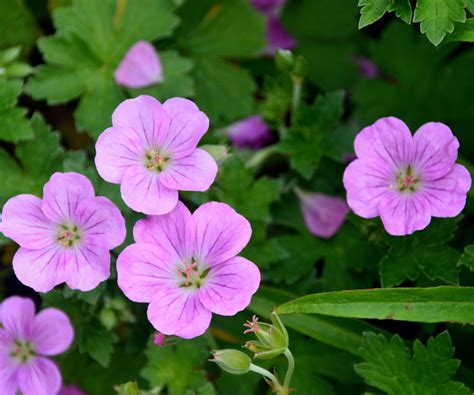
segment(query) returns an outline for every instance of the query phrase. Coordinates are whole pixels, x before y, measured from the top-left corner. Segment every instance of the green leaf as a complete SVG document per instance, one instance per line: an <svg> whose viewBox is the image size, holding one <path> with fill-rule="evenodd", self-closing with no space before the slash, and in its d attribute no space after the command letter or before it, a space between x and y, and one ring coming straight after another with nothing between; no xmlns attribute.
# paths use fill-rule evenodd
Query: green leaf
<svg viewBox="0 0 474 395"><path fill-rule="evenodd" d="M352 354L358 355L360 345L363 339L362 333L366 331L375 331L379 332L379 330L373 326L362 321L321 316L317 315L285 315L280 317L286 326L303 334L324 343L339 349L347 351ZM266 287L260 287L259 291L253 296L252 301L248 309L262 317L269 319L271 311L277 306L295 297L296 296L283 290Z"/></svg>
<svg viewBox="0 0 474 395"><path fill-rule="evenodd" d="M324 147L326 139L329 139L329 133L336 127L343 112L344 94L342 91L336 91L324 95L318 96L315 102L311 107L304 104L300 105L297 112L295 126L289 130L280 143L279 147L282 152L290 156L290 166L304 177L308 179L313 175L317 168L321 159L325 153Z"/></svg>
<svg viewBox="0 0 474 395"><path fill-rule="evenodd" d="M98 322L89 322L83 326L80 339L79 340L79 351L88 353L92 359L96 360L101 365L104 367L108 367L114 350L114 344L118 341L117 337Z"/></svg>
<svg viewBox="0 0 474 395"><path fill-rule="evenodd" d="M474 324L474 287L441 286L432 288L406 288L339 291L309 295L286 303L278 307L277 312L281 314L296 313L313 313L333 316L372 319L388 319L419 322L453 322Z"/></svg>
<svg viewBox="0 0 474 395"><path fill-rule="evenodd" d="M434 338L430 338L425 346L417 339L413 346L413 353L405 346L401 338L397 334L388 341L384 335L378 335L369 332L364 335L364 341L361 347L361 354L366 361L354 366L357 373L364 378L366 383L392 395L435 394L463 394L467 395L472 392L461 383L450 381L453 377L460 364L460 360L452 359L454 352L449 334L446 330Z"/></svg>
<svg viewBox="0 0 474 395"><path fill-rule="evenodd" d="M454 31L446 37L445 41L446 43L451 42L459 41L468 42L474 42L474 18L469 18L463 23L456 23Z"/></svg>
<svg viewBox="0 0 474 395"><path fill-rule="evenodd" d="M468 270L474 271L474 245L470 245L466 246L463 253L460 257L458 263L458 265L462 265L466 266L470 269Z"/></svg>
<svg viewBox="0 0 474 395"><path fill-rule="evenodd" d="M440 44L446 35L448 33L452 33L454 29L454 22L463 22L466 20L465 5L466 7L465 0L418 0L416 6L414 14L414 22L420 22L421 32L426 34L429 40L436 46Z"/></svg>
<svg viewBox="0 0 474 395"><path fill-rule="evenodd" d="M206 384L205 376L205 372L202 368L202 364L210 355L206 345L206 341L202 337L196 339L183 341L174 346L159 347L152 343L150 343L146 351L148 362L140 374L148 381L151 386L162 388L166 386L170 395L182 395L187 394L187 390L195 390L202 387Z"/></svg>
<svg viewBox="0 0 474 395"><path fill-rule="evenodd" d="M429 280L436 280L438 279L451 284L458 284L459 280L459 269L456 264L459 258L459 252L443 244L452 238L456 229L460 217L451 219L434 219L428 228L422 231L416 232L412 235L401 238L399 237L387 237L390 248L388 253L382 260L380 264L380 272L382 285L385 287L391 287L400 284L407 279L414 281L418 278L420 274L424 274Z"/></svg>
<svg viewBox="0 0 474 395"><path fill-rule="evenodd" d="M251 75L247 70L215 57L207 56L209 57L197 58L195 67L193 71L196 94L195 99L199 106L211 119L222 122L244 117L252 113L254 106L253 95L256 89L256 85Z"/></svg>
<svg viewBox="0 0 474 395"><path fill-rule="evenodd" d="M29 11L23 0L2 0L0 3L0 48L15 45L20 45L24 48L29 49L34 43L39 31L35 20Z"/></svg>
<svg viewBox="0 0 474 395"><path fill-rule="evenodd" d="M26 109L16 106L18 97L20 95L22 88L22 81L8 81L0 79L0 140L15 142L31 138L32 136L32 132L28 121L25 116L26 114Z"/></svg>
<svg viewBox="0 0 474 395"><path fill-rule="evenodd" d="M377 21L387 12L391 2L391 0L359 0L358 6L361 7L360 14L361 12L358 28L361 29Z"/></svg>
<svg viewBox="0 0 474 395"><path fill-rule="evenodd" d="M116 85L113 74L123 56L130 46L139 40L152 41L169 35L178 22L172 12L175 7L171 1L165 0L157 2L150 0L118 1L114 0L75 0L72 6L55 9L53 17L57 31L54 36L39 39L39 47L48 64L38 66L34 77L28 81L26 91L36 99L46 99L49 104L57 104L66 102L76 98L80 99L75 115L77 125L80 130L87 130L94 138L109 125L112 112L125 97L123 90Z"/></svg>
<svg viewBox="0 0 474 395"><path fill-rule="evenodd" d="M140 395L140 391L136 382L129 382L125 384L121 384L116 390L117 391L119 395Z"/></svg>
<svg viewBox="0 0 474 395"><path fill-rule="evenodd" d="M389 7L389 11L395 11L397 17L401 18L405 23L410 24L411 24L413 13L410 0L392 0L392 2L390 6Z"/></svg>

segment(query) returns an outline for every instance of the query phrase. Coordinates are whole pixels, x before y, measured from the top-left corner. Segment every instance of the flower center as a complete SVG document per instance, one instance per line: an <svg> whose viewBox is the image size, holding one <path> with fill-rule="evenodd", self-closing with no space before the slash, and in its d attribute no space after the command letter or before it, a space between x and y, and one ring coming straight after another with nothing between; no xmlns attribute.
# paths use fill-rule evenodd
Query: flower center
<svg viewBox="0 0 474 395"><path fill-rule="evenodd" d="M156 149L150 149L145 155L145 167L149 170L155 172L159 172L163 171L166 167L170 159L168 156Z"/></svg>
<svg viewBox="0 0 474 395"><path fill-rule="evenodd" d="M82 236L80 231L76 224L62 224L59 228L57 235L57 239L58 243L64 247L72 247L80 241Z"/></svg>
<svg viewBox="0 0 474 395"><path fill-rule="evenodd" d="M22 363L25 363L35 356L35 351L34 353L33 345L29 342L20 340L16 340L14 344L13 350L11 351L10 356L16 360Z"/></svg>
<svg viewBox="0 0 474 395"><path fill-rule="evenodd" d="M209 274L210 268L200 268L197 262L193 260L191 263L185 262L184 264L184 268L179 268L178 271L180 279L180 283L179 286L186 288L193 287L199 289L203 285L204 281Z"/></svg>
<svg viewBox="0 0 474 395"><path fill-rule="evenodd" d="M414 174L412 169L409 165L406 170L398 172L396 176L396 183L395 188L402 192L415 192L419 185L420 181L420 177Z"/></svg>

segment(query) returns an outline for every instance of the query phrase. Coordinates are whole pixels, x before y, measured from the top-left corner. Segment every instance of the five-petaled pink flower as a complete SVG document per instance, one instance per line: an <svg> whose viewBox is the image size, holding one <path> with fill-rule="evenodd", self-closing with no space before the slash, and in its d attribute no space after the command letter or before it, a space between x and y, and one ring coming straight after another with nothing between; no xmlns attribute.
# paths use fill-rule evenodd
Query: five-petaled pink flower
<svg viewBox="0 0 474 395"><path fill-rule="evenodd" d="M145 41L139 41L130 48L114 73L115 81L120 85L130 88L141 88L162 82L163 78L162 67L159 56L153 45Z"/></svg>
<svg viewBox="0 0 474 395"><path fill-rule="evenodd" d="M457 158L459 143L448 127L441 123L432 122L422 125L413 137L405 123L395 117L381 118L372 125L363 129L356 137L354 145L357 159L349 164L344 174L343 180L347 193L347 200L351 209L360 216L366 218L380 217L387 232L392 235L406 235L425 228L430 223L431 217L455 217L462 211L466 202L466 195L471 186L471 176L464 166L455 163Z"/></svg>
<svg viewBox="0 0 474 395"><path fill-rule="evenodd" d="M121 185L122 198L129 207L136 211L156 215L168 213L175 207L178 201L178 190L193 191L206 191L213 182L217 173L217 163L206 151L196 148L198 143L209 127L209 119L192 101L181 98L168 99L163 105L151 96L141 96L122 102L113 113L112 118L113 126L102 133L97 141L95 162L99 173L105 180Z"/></svg>
<svg viewBox="0 0 474 395"><path fill-rule="evenodd" d="M258 149L263 147L268 144L271 139L271 133L269 128L265 123L263 119L260 115L254 115L229 125L226 129L226 133L233 144L241 148Z"/></svg>
<svg viewBox="0 0 474 395"><path fill-rule="evenodd" d="M47 292L64 281L71 288L86 291L91 290L110 276L110 250L120 245L125 239L125 222L119 210L111 201L104 197L96 197L91 182L82 174L72 173L55 173L44 187L43 199L27 194L19 195L8 200L3 209L2 217L1 232L19 244L21 248L17 251L13 259L13 268L18 279L24 284L39 292Z"/></svg>
<svg viewBox="0 0 474 395"><path fill-rule="evenodd" d="M61 375L56 364L47 358L65 352L70 346L73 340L74 334L73 328L67 316L60 310L53 308L48 308L35 315L35 306L31 299L14 296L6 299L3 303L3 309L2 326L0 326L0 395L16 395L20 390L23 395L56 395L61 387Z"/></svg>
<svg viewBox="0 0 474 395"><path fill-rule="evenodd" d="M326 195L321 193L308 192L297 188L296 193L300 201L300 205L304 220L309 231L313 234L322 238L330 238L337 232L342 225L349 210L345 201L339 197Z"/></svg>
<svg viewBox="0 0 474 395"><path fill-rule="evenodd" d="M256 265L244 258L236 256L247 244L251 236L251 228L249 222L226 204L214 202L204 204L192 214L180 201L175 209L169 214L161 216L151 216L144 220L138 221L134 229L134 236L136 243L128 247L122 252L117 261L118 284L127 297L135 302L150 303L148 309L148 318L156 329L166 335L174 335L184 338L192 338L203 334L210 325L212 313L228 316L233 315L247 307L260 282L260 273Z"/></svg>

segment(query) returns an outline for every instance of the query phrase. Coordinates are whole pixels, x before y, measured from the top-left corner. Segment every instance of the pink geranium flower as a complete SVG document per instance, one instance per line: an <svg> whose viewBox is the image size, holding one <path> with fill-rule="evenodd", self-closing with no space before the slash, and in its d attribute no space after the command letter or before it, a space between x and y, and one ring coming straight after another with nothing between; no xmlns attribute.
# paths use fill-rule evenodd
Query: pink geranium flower
<svg viewBox="0 0 474 395"><path fill-rule="evenodd" d="M324 238L330 238L337 232L342 225L349 210L347 205L344 200L338 197L326 195L321 193L308 192L297 189L296 192L300 201L300 205L304 220L309 231L315 235Z"/></svg>
<svg viewBox="0 0 474 395"><path fill-rule="evenodd" d="M257 115L253 115L240 121L233 123L226 128L226 132L233 144L241 148L258 149L268 144L271 139L271 133L269 127L266 125L261 116Z"/></svg>
<svg viewBox="0 0 474 395"><path fill-rule="evenodd" d="M115 81L120 85L130 88L141 88L162 82L163 78L162 67L159 56L153 45L145 41L139 41L130 48L114 73Z"/></svg>
<svg viewBox="0 0 474 395"><path fill-rule="evenodd" d="M73 328L67 316L60 310L53 308L48 308L35 315L35 306L31 299L14 296L6 299L3 304L3 320L0 329L0 395L16 395L20 390L23 395L56 395L61 387L61 377L58 367L47 357L57 355L66 351L70 346L73 340L74 334Z"/></svg>
<svg viewBox="0 0 474 395"><path fill-rule="evenodd" d="M348 204L355 213L365 218L380 217L387 232L392 235L406 235L427 227L432 217L455 217L462 211L466 202L466 195L471 185L471 176L464 166L455 163L457 158L459 143L448 127L441 123L432 122L422 125L413 136L407 126L399 119L392 117L380 119L372 125L363 129L355 139L355 152L358 158L347 166L343 180L347 193Z"/></svg>
<svg viewBox="0 0 474 395"><path fill-rule="evenodd" d="M151 96L140 96L134 99L126 100L117 107L112 116L112 126L100 135L96 145L96 156L95 161L99 174L107 181L121 185L122 198L128 206L134 210L148 214L164 214L170 212L178 203L178 190L193 191L206 191L213 182L217 173L217 165L214 159L205 151L196 147L198 143L209 127L209 120L192 101L181 98L168 99L163 105Z"/></svg>
<svg viewBox="0 0 474 395"><path fill-rule="evenodd" d="M236 256L247 244L251 235L250 223L226 204L213 202L202 205L193 214L180 202L171 213L161 216L152 216L137 222L134 228L134 236L136 243L128 247L122 252L117 261L118 285L128 298L136 302L149 303L148 312L148 319L158 331L166 335L174 335L184 338L192 338L203 334L210 325L212 313L228 316L233 315L247 307L260 282L260 274L256 265L244 258Z"/></svg>
<svg viewBox="0 0 474 395"><path fill-rule="evenodd" d="M58 395L87 395L82 390L77 387L73 385L68 385L70 386L63 386L60 391Z"/></svg>
<svg viewBox="0 0 474 395"><path fill-rule="evenodd" d="M47 292L64 281L71 288L88 292L110 276L110 250L120 245L125 239L125 222L119 210L111 201L104 197L96 197L91 182L82 174L72 173L55 173L44 187L43 199L27 194L19 195L8 200L3 209L3 221L0 228L3 234L17 242L20 246L13 259L13 268L18 279L24 284L39 292Z"/></svg>

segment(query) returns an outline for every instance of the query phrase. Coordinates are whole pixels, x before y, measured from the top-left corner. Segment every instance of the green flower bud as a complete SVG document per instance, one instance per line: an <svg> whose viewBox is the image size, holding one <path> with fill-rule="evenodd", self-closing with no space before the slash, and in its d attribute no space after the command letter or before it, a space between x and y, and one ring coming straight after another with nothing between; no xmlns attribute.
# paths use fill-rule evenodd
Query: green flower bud
<svg viewBox="0 0 474 395"><path fill-rule="evenodd" d="M246 347L254 353L256 358L265 359L272 358L283 353L289 345L289 337L286 329L275 313L272 313L272 320L273 324L259 323L258 319L255 315L250 322L249 320L245 325L248 329L243 333L247 333L251 332L255 334L257 341L253 341L247 342Z"/></svg>
<svg viewBox="0 0 474 395"><path fill-rule="evenodd" d="M226 349L222 350L213 351L213 359L210 360L216 363L219 367L228 372L232 374L239 375L245 374L249 372L251 364L251 359L244 353L240 351L232 349Z"/></svg>
<svg viewBox="0 0 474 395"><path fill-rule="evenodd" d="M276 51L275 60L276 64L279 70L284 72L291 71L293 67L294 61L294 56L292 52L292 51L284 49L279 49Z"/></svg>

